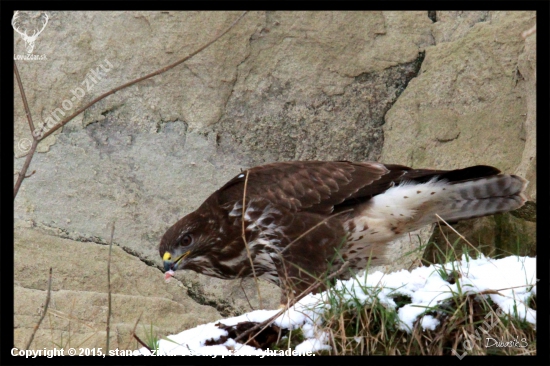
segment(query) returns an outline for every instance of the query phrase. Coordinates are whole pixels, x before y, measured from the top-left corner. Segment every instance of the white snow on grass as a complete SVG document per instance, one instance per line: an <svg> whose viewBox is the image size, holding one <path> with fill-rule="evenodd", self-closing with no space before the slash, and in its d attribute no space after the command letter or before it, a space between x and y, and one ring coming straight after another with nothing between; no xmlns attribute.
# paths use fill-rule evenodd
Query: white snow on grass
<svg viewBox="0 0 550 366"><path fill-rule="evenodd" d="M397 309L400 329L410 332L415 321L420 318L420 324L423 329L435 330L440 321L425 313L431 310L437 310L438 304L456 294L473 294L487 291L482 296L489 297L503 312L535 324L536 320L536 311L526 306L529 298L536 294L536 258L512 256L500 259L492 259L481 255L477 260L463 255L460 261L426 267L420 267L410 271L403 270L385 275L381 271L361 275L346 281L338 281L331 291L337 291L344 302L355 304L359 301L366 306L375 299L386 308L396 310L397 306L393 298L399 295L410 297L411 302ZM221 336L227 336L227 332L214 325L219 322L228 325L235 325L241 322L261 322L275 315L279 310L257 310L242 315L199 326L168 337L171 341L160 339L158 354L165 355L206 355L213 356L247 355L270 356L283 351L269 352L236 342L232 338L220 345L205 346L207 340L219 340ZM318 294L309 294L275 320L274 325L291 330L301 328L305 340L294 348L294 354L305 354L330 349L328 333L321 331L322 315L329 307L329 294L325 292ZM146 348L141 348L133 353L146 355L150 354ZM453 285L446 280L453 278Z"/></svg>

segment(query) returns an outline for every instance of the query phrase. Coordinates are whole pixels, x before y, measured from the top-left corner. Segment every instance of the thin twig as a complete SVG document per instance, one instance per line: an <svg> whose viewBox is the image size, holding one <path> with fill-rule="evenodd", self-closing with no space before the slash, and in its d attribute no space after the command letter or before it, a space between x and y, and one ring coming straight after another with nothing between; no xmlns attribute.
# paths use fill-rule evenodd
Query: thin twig
<svg viewBox="0 0 550 366"><path fill-rule="evenodd" d="M114 89L99 96L83 107L54 126L44 134L42 134L45 124L40 127L40 133L35 136L35 131L27 101L17 68L14 61L14 71L17 78L30 127L33 138L33 142L30 150L26 156L26 160L16 182L14 189L14 199L16 197L22 182L26 177L26 173L37 147L38 142L43 140L78 115L93 105L106 97L134 84L165 72L182 63L188 60L205 49L218 40L228 32L245 16L248 11L245 11L226 29L213 39L192 53L178 61L154 72L124 84Z"/></svg>
<svg viewBox="0 0 550 366"><path fill-rule="evenodd" d="M532 287L537 286L537 283L532 283L534 284L529 284L514 286L504 288L500 288L495 290L489 290L492 291L500 291L513 289L518 288L522 288L531 286ZM481 291L480 293L477 294L481 294ZM488 289L487 291L489 291Z"/></svg>
<svg viewBox="0 0 550 366"><path fill-rule="evenodd" d="M34 338L37 331L47 312L50 300L51 294L52 272L52 267L50 267L49 274L48 288L46 300L43 312L38 322L35 326L30 338L25 348L26 349L28 350Z"/></svg>
<svg viewBox="0 0 550 366"><path fill-rule="evenodd" d="M30 177L36 173L36 170L33 170L30 174L26 175L25 174L25 178L29 178Z"/></svg>
<svg viewBox="0 0 550 366"><path fill-rule="evenodd" d="M34 125L24 89L17 66L14 60L14 71L20 92L21 97L24 105L25 111L31 131L31 135L33 136L33 141L30 149L26 156L25 162L21 170L18 174L18 177L14 189L14 199L15 199L23 180L31 176L34 172L29 175L25 175L30 165L30 163L35 152L37 147L38 141L37 137L33 133L34 129Z"/></svg>
<svg viewBox="0 0 550 366"><path fill-rule="evenodd" d="M139 338L135 333L134 331L133 336L138 342L139 343L144 347L152 354L153 354L152 349Z"/></svg>
<svg viewBox="0 0 550 366"><path fill-rule="evenodd" d="M98 330L95 330L95 332L89 335L87 338L83 339L80 343L75 346L77 347L72 347L77 349L79 348L86 344L87 344L88 340L89 340L93 337L98 333Z"/></svg>
<svg viewBox="0 0 550 366"><path fill-rule="evenodd" d="M142 311L139 316L136 322L135 323L134 327L132 331L132 338L134 334L135 336L135 331L140 320L143 313L143 311ZM131 337L127 344L125 348L125 349L129 349L130 344L131 340Z"/></svg>
<svg viewBox="0 0 550 366"><path fill-rule="evenodd" d="M251 303L242 284L244 279L245 278L241 278L240 285L241 288L249 305L252 311L253 309L254 311L254 308Z"/></svg>
<svg viewBox="0 0 550 366"><path fill-rule="evenodd" d="M39 138L40 141L44 139L88 108L106 97L132 85L155 76L163 73L171 69L188 60L202 51L218 40L232 29L244 16L249 11L244 11L230 26L213 39L189 55L176 62L149 74L124 84L109 91L101 95L54 126L47 132Z"/></svg>
<svg viewBox="0 0 550 366"><path fill-rule="evenodd" d="M115 228L115 222L112 223L110 242L109 246L108 263L107 271L108 289L108 307L107 318L106 333L107 337L106 342L106 353L109 354L110 338L110 322L112 310L112 302L111 285L110 278L111 280L110 272L110 268L112 252L112 247Z"/></svg>
<svg viewBox="0 0 550 366"><path fill-rule="evenodd" d="M31 134L35 131L35 129L28 103L24 90L18 69L18 68L14 59L14 71L22 99L24 105L25 111L29 125L30 130ZM36 138L33 133L33 139L37 139Z"/></svg>
<svg viewBox="0 0 550 366"><path fill-rule="evenodd" d="M317 282L311 285L298 296L289 301L287 305L277 313L273 316L249 329L242 333L237 337L235 339L235 343L242 339L249 334L258 329L263 328L247 341L245 345L253 339L265 329L276 319L305 296L312 291L319 287L322 283L321 281L317 281ZM329 280L341 274L349 264L349 260L343 263L340 269L332 274L325 279Z"/></svg>
<svg viewBox="0 0 550 366"><path fill-rule="evenodd" d="M18 174L18 178L14 187L14 201L16 197L22 182L26 177L26 173L30 165L30 163L33 157L37 147L38 141L39 140L33 139L32 142L31 148L28 155L27 154L25 162L21 170Z"/></svg>
<svg viewBox="0 0 550 366"><path fill-rule="evenodd" d="M72 313L68 314L62 311L55 309L49 309L48 314L48 316L53 316L58 318L67 320L70 322L75 321L80 324L92 330L97 331L95 327L94 328L93 323L88 323L81 319L76 316L72 315ZM50 329L54 329L51 326Z"/></svg>
<svg viewBox="0 0 550 366"><path fill-rule="evenodd" d="M242 214L241 220L242 226L242 238L244 242L245 246L252 270L253 275L257 290L258 294L259 303L259 307L262 308L262 300L259 285L250 251L246 238L245 231L245 222L246 200L246 196L247 186L249 174L249 170L247 170L244 185L243 193Z"/></svg>

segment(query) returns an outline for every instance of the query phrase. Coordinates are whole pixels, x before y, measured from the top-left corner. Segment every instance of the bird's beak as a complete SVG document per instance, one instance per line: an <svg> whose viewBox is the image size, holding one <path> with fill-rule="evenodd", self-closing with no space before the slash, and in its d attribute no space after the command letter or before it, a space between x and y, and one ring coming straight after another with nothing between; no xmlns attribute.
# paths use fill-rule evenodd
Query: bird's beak
<svg viewBox="0 0 550 366"><path fill-rule="evenodd" d="M174 260L172 260L172 256L170 252L165 252L163 256L163 262L165 271L174 270L176 270L180 262L191 253L190 252L189 250Z"/></svg>

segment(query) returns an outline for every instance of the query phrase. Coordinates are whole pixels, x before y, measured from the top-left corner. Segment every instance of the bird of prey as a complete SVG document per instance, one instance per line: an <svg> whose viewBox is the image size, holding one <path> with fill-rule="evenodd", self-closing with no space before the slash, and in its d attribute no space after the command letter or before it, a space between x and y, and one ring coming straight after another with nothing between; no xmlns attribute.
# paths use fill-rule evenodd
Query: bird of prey
<svg viewBox="0 0 550 366"><path fill-rule="evenodd" d="M456 170L413 169L406 166L373 162L325 161L293 161L268 164L243 171L207 198L197 210L182 218L167 230L160 242L159 250L166 271L186 269L224 279L233 279L256 276L282 287L282 303L289 297L303 296L315 281L332 272L338 278L349 278L350 274L364 269L369 261L373 265L387 264L387 244L405 234L437 221L436 214L450 222L509 211L521 207L526 200L523 192L529 182L515 175L502 174L494 167L480 165ZM336 273L345 262L347 270Z"/></svg>

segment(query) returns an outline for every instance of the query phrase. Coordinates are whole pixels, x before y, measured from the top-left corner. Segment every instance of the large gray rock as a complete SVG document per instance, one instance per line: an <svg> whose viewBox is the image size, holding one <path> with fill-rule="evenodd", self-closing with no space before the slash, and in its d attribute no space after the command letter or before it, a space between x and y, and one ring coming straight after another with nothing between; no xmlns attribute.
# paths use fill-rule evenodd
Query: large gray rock
<svg viewBox="0 0 550 366"><path fill-rule="evenodd" d="M286 159L377 159L382 147L383 116L418 70L422 57L418 55L431 41L430 24L425 12L317 12L305 13L251 12L227 35L204 52L167 73L119 92L95 105L40 145L45 154L36 154L31 167L38 173L24 182L15 203L16 220L33 221L36 226L53 228L60 235L74 240L107 243L110 222L117 221L117 243L149 263L161 264L156 247L164 231L180 217L198 207L205 198L243 168L267 161ZM131 12L83 13L51 12L49 24L36 43L35 53L47 55L48 61L18 62L36 124L48 118L74 90L94 78L93 87L68 113L113 87L166 65L193 51L231 23L240 13ZM254 285L245 282L246 296L242 293L240 281L230 283L186 272L181 279L191 286L193 295L206 303L227 301L225 290L230 285L233 311L237 312L259 304ZM22 155L20 140L29 134L20 98L16 98L16 155ZM278 304L279 290L263 283L262 307L272 307ZM15 34L16 50L23 52L23 41ZM102 67L108 69L95 76L91 71ZM15 160L16 169L23 164L24 158ZM228 311L225 302L217 308Z"/></svg>
<svg viewBox="0 0 550 366"><path fill-rule="evenodd" d="M529 221L519 220L509 214L471 220L461 223L456 227L471 243L487 246L486 253L509 253L520 245L522 255L534 255L536 242L533 203L536 199L535 103L536 95L535 73L536 47L534 37L523 38L522 33L531 28L535 21L533 12L437 12L437 23L433 24L437 45L426 48L426 56L419 75L409 83L408 87L386 115L382 160L422 168L452 169L479 164L495 166L504 172L517 174L529 180L527 195L532 202L515 216L525 216ZM441 247L445 247L447 242L453 243L458 237L449 229L445 228L432 239Z"/></svg>
<svg viewBox="0 0 550 366"><path fill-rule="evenodd" d="M382 157L383 161L407 164L415 167L456 168L477 164L492 165L513 174L520 165L526 145L534 145L534 124L527 120L528 104L534 80L528 81L518 75L518 63L522 60L523 68L535 68L528 56L519 56L528 51L533 58L532 44L526 49L526 42L520 34L531 27L534 22L534 13L512 13L501 17L499 21L476 23L464 37L452 42L444 42L428 48L419 76L411 81L408 87L387 114L384 129L385 142ZM535 166L526 162L524 166L529 170L523 174L531 176ZM531 195L535 193L533 180L529 188Z"/></svg>
<svg viewBox="0 0 550 366"><path fill-rule="evenodd" d="M18 62L29 101L29 105L37 122L55 114L56 107L62 109L62 101L72 98L75 88L84 88L85 96L76 100L68 113L72 113L99 95L123 83L157 70L182 58L209 41L238 18L241 12L60 12L49 12L50 22L37 39L34 54L46 54L47 60ZM100 102L72 123L82 126L101 120L107 115L123 117L123 124L130 124L143 132L155 132L161 122L183 120L193 128L207 126L219 120L236 78L236 68L246 57L248 50L248 40L258 29L264 17L263 13L250 12L231 32L207 49L179 67L120 92ZM16 98L16 140L28 135L27 124L20 98ZM24 43L18 33L14 33L15 49L18 54L24 53ZM99 76L95 75L94 70L99 70ZM43 149L51 144L43 144Z"/></svg>
<svg viewBox="0 0 550 366"><path fill-rule="evenodd" d="M269 160L377 160L382 146L382 128L385 113L417 72L423 57L422 50L433 42L430 32L431 23L425 12L277 12L267 14L265 27L251 39L249 57L238 67L238 77L219 124L222 146L231 151L236 147Z"/></svg>

